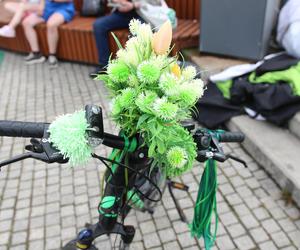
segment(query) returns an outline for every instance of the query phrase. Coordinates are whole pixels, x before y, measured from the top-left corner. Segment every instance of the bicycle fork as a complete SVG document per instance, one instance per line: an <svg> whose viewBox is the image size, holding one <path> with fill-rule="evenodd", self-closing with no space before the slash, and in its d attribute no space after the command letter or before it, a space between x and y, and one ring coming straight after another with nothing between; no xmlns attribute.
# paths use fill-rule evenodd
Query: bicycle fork
<svg viewBox="0 0 300 250"><path fill-rule="evenodd" d="M135 233L135 228L130 225L125 225L117 221L120 213L123 221L128 213L127 208L127 192L134 186L136 174L135 170L140 170L149 167L150 162L148 158L142 156L137 152L132 154L129 154L129 160L128 164L131 166L131 170L120 166L114 171L113 175L106 176L106 184L103 197L98 207L99 215L99 221L94 224L86 224L84 229L79 232L76 239L71 241L61 249L66 250L75 250L79 249L86 250L94 250L98 249L92 244L94 240L102 235L120 234L125 247L130 244L133 240Z"/></svg>

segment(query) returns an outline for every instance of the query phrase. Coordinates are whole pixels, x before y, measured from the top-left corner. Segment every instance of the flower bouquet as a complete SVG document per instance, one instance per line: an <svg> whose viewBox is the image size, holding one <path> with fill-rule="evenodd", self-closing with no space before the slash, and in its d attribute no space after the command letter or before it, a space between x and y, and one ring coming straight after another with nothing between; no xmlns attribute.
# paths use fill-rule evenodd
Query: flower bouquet
<svg viewBox="0 0 300 250"><path fill-rule="evenodd" d="M114 37L119 47L116 58L109 61L105 75L101 74L96 78L104 81L112 97L112 117L128 138L138 133L142 136L145 143L148 148L148 156L153 158L161 167L166 176L171 177L178 176L187 170L191 168L196 155L196 146L191 135L180 125L181 121L191 117L191 113L196 102L203 94L204 86L201 79L195 79L197 73L195 67L189 66L182 69L177 63L177 57L169 57L172 34L172 28L170 22L165 23L155 34L149 25L134 19L128 24L131 35L124 48L115 36Z"/></svg>

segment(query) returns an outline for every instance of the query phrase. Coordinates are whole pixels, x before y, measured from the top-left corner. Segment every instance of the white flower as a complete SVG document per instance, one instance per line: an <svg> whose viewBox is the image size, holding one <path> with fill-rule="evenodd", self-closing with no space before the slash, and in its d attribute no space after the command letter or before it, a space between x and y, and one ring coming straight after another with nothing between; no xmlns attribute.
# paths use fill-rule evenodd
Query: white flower
<svg viewBox="0 0 300 250"><path fill-rule="evenodd" d="M150 25L144 23L140 25L137 32L137 36L140 41L141 42L145 44L146 43L151 43L152 41L153 33Z"/></svg>
<svg viewBox="0 0 300 250"><path fill-rule="evenodd" d="M197 97L199 98L203 96L204 90L204 84L202 80L200 79L195 79L193 80L188 83L189 87L193 89L194 90Z"/></svg>
<svg viewBox="0 0 300 250"><path fill-rule="evenodd" d="M130 50L122 49L117 52L117 58L127 64L132 64L130 65L137 66L139 63L139 58L135 50Z"/></svg>
<svg viewBox="0 0 300 250"><path fill-rule="evenodd" d="M137 19L132 19L129 24L129 28L130 32L132 35L136 35L138 33L140 25L141 25L141 22Z"/></svg>
<svg viewBox="0 0 300 250"><path fill-rule="evenodd" d="M156 55L154 56L150 58L152 59L150 59L155 65L161 69L167 66L169 63L168 57L165 55Z"/></svg>
<svg viewBox="0 0 300 250"><path fill-rule="evenodd" d="M196 69L194 66L189 66L185 67L182 71L182 76L185 78L183 79L189 80L193 79L196 75L197 74Z"/></svg>
<svg viewBox="0 0 300 250"><path fill-rule="evenodd" d="M127 55L127 51L125 49L121 49L117 51L117 58L123 61L125 60L123 59L125 59Z"/></svg>

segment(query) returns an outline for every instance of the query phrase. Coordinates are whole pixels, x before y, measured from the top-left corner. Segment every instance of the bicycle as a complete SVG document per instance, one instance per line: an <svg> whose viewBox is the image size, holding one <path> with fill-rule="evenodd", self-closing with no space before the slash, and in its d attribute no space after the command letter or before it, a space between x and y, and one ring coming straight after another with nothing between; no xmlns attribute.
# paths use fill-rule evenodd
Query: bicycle
<svg viewBox="0 0 300 250"><path fill-rule="evenodd" d="M113 151L118 152L118 157L105 158L94 153L91 155L102 162L108 168L105 177L106 183L101 201L98 208L99 216L98 222L94 224L86 224L84 229L79 232L76 238L67 243L62 249L67 250L85 249L92 250L98 249L92 242L97 238L103 235L117 234L121 236L119 248L124 250L129 249L130 244L133 240L135 233L135 227L128 225L124 225L124 221L131 208L142 210L140 211L153 213L155 205L162 197L163 193L167 186L182 221L187 223L187 221L172 191L173 187L188 191L188 186L181 183L174 182L169 179L164 179L160 170L159 166L151 166L153 159L147 157L147 149L143 144L143 138L138 135L127 138L121 132L118 136L104 132L102 113L101 107L93 105L87 105L85 108L85 117L90 127L86 131L89 142L95 146L102 144L115 150L124 150L122 151ZM69 162L58 150L52 146L49 140L49 123L21 122L17 121L0 121L0 136L20 137L31 138L31 144L24 147L28 152L4 161L0 162L0 168L9 164L29 158L36 159L48 163L58 163L63 164ZM226 142L242 142L244 139L244 134L237 132L229 132L218 130L212 131L201 128L195 129L195 124L191 122L185 122L181 125L192 133L194 140L197 145L198 153L196 160L199 162L203 162L209 159L220 162L223 162L230 158L239 162L247 166L244 161L229 154L225 154L222 149L219 143ZM109 166L107 162L113 165Z"/></svg>

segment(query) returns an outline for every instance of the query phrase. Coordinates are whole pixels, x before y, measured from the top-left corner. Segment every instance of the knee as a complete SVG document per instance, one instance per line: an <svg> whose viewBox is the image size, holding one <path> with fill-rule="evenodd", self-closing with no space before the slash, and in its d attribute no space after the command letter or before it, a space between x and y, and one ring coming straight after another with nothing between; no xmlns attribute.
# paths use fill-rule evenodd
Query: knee
<svg viewBox="0 0 300 250"><path fill-rule="evenodd" d="M28 18L26 18L21 22L23 23L21 23L24 29L31 28L34 26L32 24Z"/></svg>
<svg viewBox="0 0 300 250"><path fill-rule="evenodd" d="M98 33L97 34L101 33L105 33L107 30L105 29L107 29L105 24L101 18L97 19L93 24L93 29L94 33Z"/></svg>
<svg viewBox="0 0 300 250"><path fill-rule="evenodd" d="M49 31L53 31L57 30L59 25L57 23L49 21L50 22L47 22L46 26L47 24L47 30Z"/></svg>

